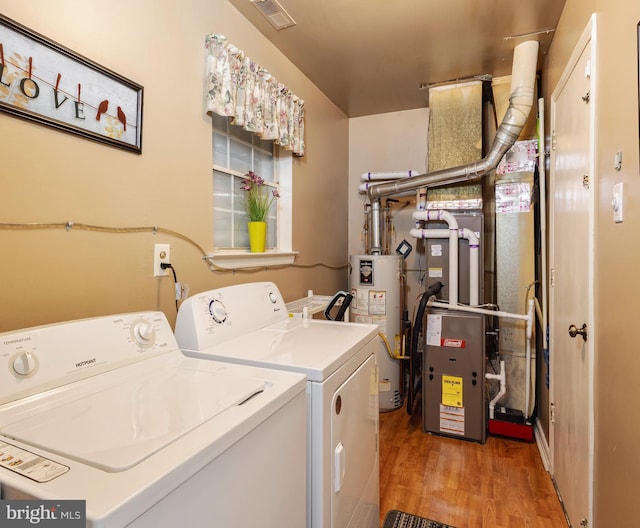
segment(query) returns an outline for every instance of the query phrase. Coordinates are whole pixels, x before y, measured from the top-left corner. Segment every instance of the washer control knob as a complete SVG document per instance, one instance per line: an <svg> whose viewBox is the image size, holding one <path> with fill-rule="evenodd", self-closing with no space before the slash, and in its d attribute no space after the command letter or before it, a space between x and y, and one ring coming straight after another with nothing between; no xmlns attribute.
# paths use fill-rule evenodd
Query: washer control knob
<svg viewBox="0 0 640 528"><path fill-rule="evenodd" d="M278 299L277 295L273 292L269 292L269 299L273 305L274 304L276 303Z"/></svg>
<svg viewBox="0 0 640 528"><path fill-rule="evenodd" d="M147 345L152 342L154 336L154 332L153 325L146 321L138 321L134 326L133 332L135 340L139 343L143 345Z"/></svg>
<svg viewBox="0 0 640 528"><path fill-rule="evenodd" d="M35 369L37 365L36 357L30 352L23 352L16 356L13 360L13 370L18 374L22 376L26 376L32 373Z"/></svg>
<svg viewBox="0 0 640 528"><path fill-rule="evenodd" d="M221 301L217 300L212 300L209 304L209 312L211 316L216 323L221 324L225 322L227 318L227 312L225 307Z"/></svg>

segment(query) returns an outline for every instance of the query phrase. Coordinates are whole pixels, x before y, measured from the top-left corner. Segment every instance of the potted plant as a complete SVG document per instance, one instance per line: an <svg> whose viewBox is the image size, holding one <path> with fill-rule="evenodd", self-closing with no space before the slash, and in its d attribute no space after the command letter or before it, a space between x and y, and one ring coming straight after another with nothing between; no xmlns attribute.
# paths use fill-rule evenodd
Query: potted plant
<svg viewBox="0 0 640 528"><path fill-rule="evenodd" d="M240 184L240 190L247 192L244 196L244 205L246 213L249 219L248 225L250 245L251 252L264 252L266 243L266 220L270 209L275 199L279 197L279 192L275 189L270 191L263 178L251 171L244 175L246 179Z"/></svg>

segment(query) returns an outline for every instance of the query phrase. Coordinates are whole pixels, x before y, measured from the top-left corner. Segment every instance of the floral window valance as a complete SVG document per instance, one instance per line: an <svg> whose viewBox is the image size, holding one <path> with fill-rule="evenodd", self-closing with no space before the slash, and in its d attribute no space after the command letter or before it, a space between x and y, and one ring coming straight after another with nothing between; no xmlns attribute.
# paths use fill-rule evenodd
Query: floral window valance
<svg viewBox="0 0 640 528"><path fill-rule="evenodd" d="M233 118L233 124L241 126L247 131L255 133L265 140L273 140L282 147L300 156L304 155L304 101L294 94L267 71L245 55L243 51L228 43L227 38L219 34L209 34L204 41L207 54L206 70L206 111Z"/></svg>

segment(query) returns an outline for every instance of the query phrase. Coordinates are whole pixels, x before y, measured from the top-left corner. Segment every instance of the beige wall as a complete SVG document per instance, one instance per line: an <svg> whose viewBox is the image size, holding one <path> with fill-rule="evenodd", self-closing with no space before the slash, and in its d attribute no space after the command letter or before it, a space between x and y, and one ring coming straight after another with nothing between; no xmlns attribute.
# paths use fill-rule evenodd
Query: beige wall
<svg viewBox="0 0 640 528"><path fill-rule="evenodd" d="M332 103L225 0L139 1L131 2L60 0L53 5L46 0L0 0L0 13L144 86L142 155L137 155L0 113L0 178L0 222L67 222L120 227L157 226L177 232L195 241L207 252L212 250L211 122L203 111L204 35L221 32L305 100L307 156L294 159L293 246L299 253L296 264L346 265L347 240L348 119ZM2 285L0 297L0 331L88 316L151 309L162 309L172 323L175 317L172 280L152 277L153 243L171 243L172 262L181 281L189 284L191 293L231 284L256 280L274 280L288 301L305 295L308 288L327 294L346 287L346 269L291 267L277 270L231 273L210 271L196 248L182 239L163 234L116 234L58 228L46 230L0 230Z"/></svg>
<svg viewBox="0 0 640 528"><path fill-rule="evenodd" d="M637 325L637 300L640 296L638 265L640 258L637 233L640 228L640 187L638 103L638 61L637 25L640 20L640 4L635 0L568 0L545 64L545 97L549 98L591 14L597 13L598 38L597 51L597 100L596 188L595 279L596 319L595 340L595 404L594 517L590 527L637 526L640 515L640 503L637 498L640 487L640 450L638 444L640 425L635 405L639 398L640 360L635 329ZM612 186L618 182L624 182L624 223L613 223L611 206ZM613 169L614 157L619 150L623 155L622 171Z"/></svg>

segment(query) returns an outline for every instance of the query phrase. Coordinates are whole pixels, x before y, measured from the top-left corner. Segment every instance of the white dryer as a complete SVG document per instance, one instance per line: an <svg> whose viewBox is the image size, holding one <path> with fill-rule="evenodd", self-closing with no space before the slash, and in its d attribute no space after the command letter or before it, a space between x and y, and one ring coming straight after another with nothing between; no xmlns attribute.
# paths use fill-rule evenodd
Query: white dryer
<svg viewBox="0 0 640 528"><path fill-rule="evenodd" d="M0 334L0 497L4 500L86 500L86 527L244 527L299 528L305 524L306 451L305 444L306 386L304 375L185 357L179 350L170 326L161 312L146 312L81 320ZM63 509L58 508L52 513L62 515Z"/></svg>
<svg viewBox="0 0 640 528"><path fill-rule="evenodd" d="M379 524L378 397L376 350L377 325L325 321L312 319L290 318L283 299L277 287L270 281L231 286L198 294L184 301L179 309L175 332L180 347L186 355L306 374L307 378L309 443L308 452L308 528L377 528Z"/></svg>

